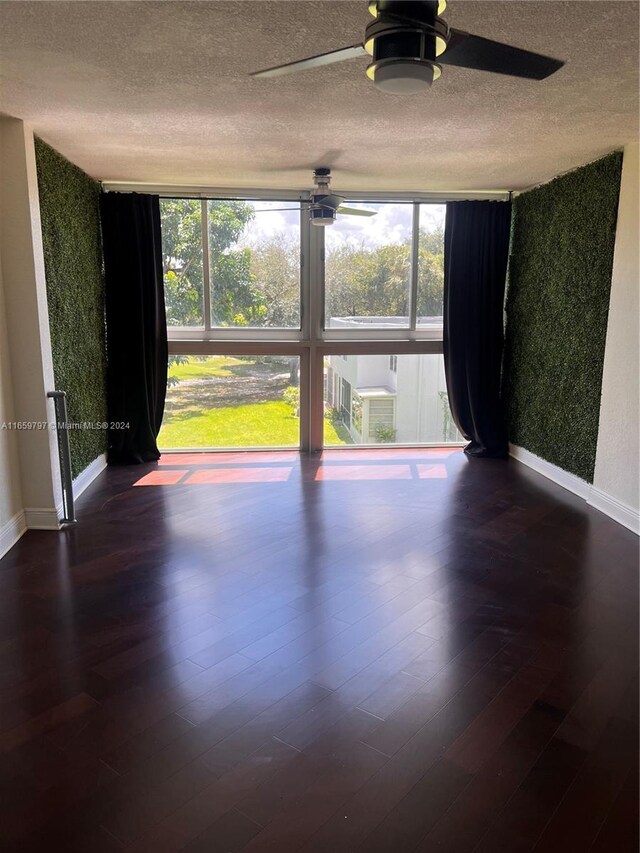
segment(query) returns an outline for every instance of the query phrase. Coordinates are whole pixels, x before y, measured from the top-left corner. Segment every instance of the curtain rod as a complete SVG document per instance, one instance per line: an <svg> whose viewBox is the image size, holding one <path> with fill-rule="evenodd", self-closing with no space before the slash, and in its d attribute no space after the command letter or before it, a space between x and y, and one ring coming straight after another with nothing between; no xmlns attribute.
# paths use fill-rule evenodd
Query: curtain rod
<svg viewBox="0 0 640 853"><path fill-rule="evenodd" d="M173 198L194 198L210 200L222 200L233 199L257 201L308 201L312 190L296 190L244 188L229 188L194 186L175 186L146 184L133 182L121 182L103 181L102 190L116 192L136 192L146 194L156 194L162 197ZM393 202L397 203L430 202L434 203L461 200L509 200L509 190L487 190L465 191L461 190L431 191L378 191L360 191L340 188L338 191L340 195L351 201Z"/></svg>
<svg viewBox="0 0 640 853"><path fill-rule="evenodd" d="M281 190L263 190L258 193L254 191L240 189L221 192L216 190L202 191L175 189L161 189L157 187L135 187L105 182L101 185L105 192L116 192L150 194L173 199L184 198L203 199L207 201L272 201L284 203L310 202L311 191L286 193ZM408 204L421 203L443 204L448 201L509 201L510 190L493 190L470 192L417 192L413 193L367 192L340 189L338 194L349 201L376 202L394 204Z"/></svg>
<svg viewBox="0 0 640 853"><path fill-rule="evenodd" d="M204 201L238 201L261 202L271 202L294 205L303 204L311 204L310 198L282 198L275 196L261 197L261 198L242 195L234 195L216 196L201 194L196 195L155 193L162 199L174 200L189 199Z"/></svg>

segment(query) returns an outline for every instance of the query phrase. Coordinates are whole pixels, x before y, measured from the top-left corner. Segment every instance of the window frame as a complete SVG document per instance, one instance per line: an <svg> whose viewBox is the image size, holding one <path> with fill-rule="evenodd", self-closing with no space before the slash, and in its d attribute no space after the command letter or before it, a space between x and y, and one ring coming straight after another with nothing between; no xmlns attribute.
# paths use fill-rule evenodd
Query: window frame
<svg viewBox="0 0 640 853"><path fill-rule="evenodd" d="M378 327L331 329L325 327L325 229L312 225L303 205L300 211L300 328L254 327L215 327L211 325L211 298L208 241L208 215L207 202L211 200L228 200L297 203L310 202L310 191L254 190L232 189L192 192L175 190L159 193L160 199L199 199L201 203L202 250L203 258L203 310L204 326L167 326L168 341L189 340L218 341L226 340L249 341L301 341L308 345L315 342L363 340L442 340L442 325L422 326L417 324L417 310L420 206L426 204L442 204L453 198L451 193L372 193L356 191L345 193L345 198L354 203L409 204L413 207L408 325L391 329ZM489 197L504 197L505 193L492 193Z"/></svg>
<svg viewBox="0 0 640 853"><path fill-rule="evenodd" d="M367 329L324 329L324 322L324 229L311 224L305 208L301 204L300 235L301 268L300 285L300 329L278 329L271 327L205 327L167 327L169 355L257 354L266 355L292 354L300 356L300 452L320 452L323 448L324 400L323 376L325 355L364 355L443 354L442 327L416 326L419 239L419 211L422 204L442 204L457 200L507 200L509 191L443 192L365 192L344 190L341 194L355 203L413 203L412 237L411 320L408 327L385 329L371 327ZM154 193L163 198L199 199L204 206L208 200L229 200L307 202L311 200L311 191L243 188L222 188L207 186L162 186L132 182L110 182L103 185L106 191ZM210 305L205 315L210 323Z"/></svg>
<svg viewBox="0 0 640 853"><path fill-rule="evenodd" d="M160 199L174 200L191 199L200 201L202 267L203 277L203 326L167 326L168 341L189 340L199 341L236 340L259 340L266 339L280 341L301 340L304 336L304 317L305 295L309 290L305 286L305 271L308 266L309 248L305 239L308 234L309 223L305 208L301 205L300 214L300 284L299 313L300 321L298 327L243 327L237 326L221 327L212 325L212 286L210 266L209 237L209 218L208 201L242 201L298 203L310 200L310 193L274 191L252 191L250 196L238 191L222 193L218 191L214 194L159 193Z"/></svg>

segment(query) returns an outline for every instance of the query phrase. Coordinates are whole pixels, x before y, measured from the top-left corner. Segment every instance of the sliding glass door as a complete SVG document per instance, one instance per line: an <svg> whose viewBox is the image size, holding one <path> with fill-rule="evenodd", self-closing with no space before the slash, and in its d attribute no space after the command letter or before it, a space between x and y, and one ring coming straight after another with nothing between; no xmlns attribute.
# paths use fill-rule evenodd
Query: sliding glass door
<svg viewBox="0 0 640 853"><path fill-rule="evenodd" d="M325 229L309 223L309 193L262 192L245 199L240 192L214 198L161 198L163 256L170 359L166 413L158 442L163 449L192 449L294 447L309 450L350 445L441 445L461 442L450 418L442 362L443 237L445 205L419 199L351 198L348 205L376 211L374 216L339 216L335 224Z"/></svg>

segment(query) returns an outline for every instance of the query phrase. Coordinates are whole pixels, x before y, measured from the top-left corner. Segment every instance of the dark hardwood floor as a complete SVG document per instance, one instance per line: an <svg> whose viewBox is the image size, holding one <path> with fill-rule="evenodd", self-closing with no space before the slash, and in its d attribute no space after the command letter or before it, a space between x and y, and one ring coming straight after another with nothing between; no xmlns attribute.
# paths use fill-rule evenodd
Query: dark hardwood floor
<svg viewBox="0 0 640 853"><path fill-rule="evenodd" d="M339 451L301 460L295 453L165 456L160 465L106 470L79 501L79 526L63 533L29 532L0 563L0 847L4 852L167 853L347 853L472 853L636 853L637 834L638 538L572 495L513 461L467 460L460 451L386 451Z"/></svg>

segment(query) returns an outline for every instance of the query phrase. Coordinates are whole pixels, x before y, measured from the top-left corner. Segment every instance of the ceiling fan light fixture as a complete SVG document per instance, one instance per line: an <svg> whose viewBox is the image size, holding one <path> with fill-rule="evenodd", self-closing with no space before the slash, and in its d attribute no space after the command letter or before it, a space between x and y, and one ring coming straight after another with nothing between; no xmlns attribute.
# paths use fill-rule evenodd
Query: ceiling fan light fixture
<svg viewBox="0 0 640 853"><path fill-rule="evenodd" d="M379 12L378 8L378 4L377 0L371 0L368 4L368 11L373 17L377 17ZM438 0L437 13L439 16L446 10L447 4L446 0Z"/></svg>
<svg viewBox="0 0 640 853"><path fill-rule="evenodd" d="M318 226L324 227L332 225L337 219L336 210L329 207L319 206L317 207L311 207L309 212L311 224Z"/></svg>
<svg viewBox="0 0 640 853"><path fill-rule="evenodd" d="M370 55L373 59L366 71L368 77L383 91L401 94L423 91L442 75L440 64L531 80L544 80L566 64L560 60L450 27L440 15L447 6L446 0L369 0L368 10L373 19L366 25L364 38L362 42L251 73L251 77L272 77L319 68Z"/></svg>
<svg viewBox="0 0 640 853"><path fill-rule="evenodd" d="M393 59L370 64L367 69L367 75L381 91L392 94L414 94L425 91L441 74L441 68L437 64L424 60L400 59Z"/></svg>

